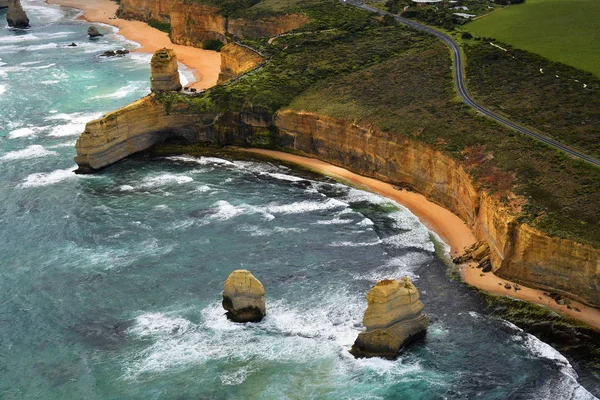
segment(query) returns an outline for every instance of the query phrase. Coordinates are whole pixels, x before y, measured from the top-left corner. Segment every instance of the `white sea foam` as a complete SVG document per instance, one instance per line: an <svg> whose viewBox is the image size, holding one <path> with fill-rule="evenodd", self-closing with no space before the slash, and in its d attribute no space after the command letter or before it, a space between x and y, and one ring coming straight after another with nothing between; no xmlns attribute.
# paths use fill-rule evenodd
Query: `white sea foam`
<svg viewBox="0 0 600 400"><path fill-rule="evenodd" d="M70 123L56 126L51 129L49 136L56 137L77 136L83 132L87 123L92 120L99 118L103 113L77 113L67 114L61 113L44 118L48 121L59 121L61 120L70 121Z"/></svg>
<svg viewBox="0 0 600 400"><path fill-rule="evenodd" d="M378 245L382 243L382 239L378 239L368 242L358 242L344 241L340 241L334 242L329 245L332 247L358 247L373 246Z"/></svg>
<svg viewBox="0 0 600 400"><path fill-rule="evenodd" d="M531 355L531 357L545 359L550 361L559 367L562 374L561 378L552 380L544 387L540 388L537 395L537 399L551 400L556 399L583 400L592 400L597 399L577 382L578 375L569 362L561 353L546 343L534 336L524 331L515 325L507 321L501 322L513 329L516 334L512 336L514 341L523 345Z"/></svg>
<svg viewBox="0 0 600 400"><path fill-rule="evenodd" d="M267 205L266 209L269 213L278 214L294 214L305 213L322 210L330 210L338 208L344 208L348 207L348 204L338 200L329 198L325 202L309 201L302 201L289 204L282 204L272 203Z"/></svg>
<svg viewBox="0 0 600 400"><path fill-rule="evenodd" d="M19 187L26 188L33 187L37 187L50 185L71 179L74 179L78 176L74 173L75 167L68 169L59 169L51 172L45 173L36 173L28 175L24 182L19 185Z"/></svg>
<svg viewBox="0 0 600 400"><path fill-rule="evenodd" d="M18 65L24 66L27 66L39 64L43 62L44 61L39 60L37 61L35 61L23 62Z"/></svg>
<svg viewBox="0 0 600 400"><path fill-rule="evenodd" d="M137 93L141 96L149 93L150 91L148 85L144 82L134 82L120 88L113 92L97 95L90 98L91 100L98 99L119 99L124 98L133 93Z"/></svg>
<svg viewBox="0 0 600 400"><path fill-rule="evenodd" d="M31 145L24 149L15 151L9 152L0 158L2 160L12 160L29 159L49 156L51 155L55 155L59 154L53 151L46 150L43 146L39 145Z"/></svg>
<svg viewBox="0 0 600 400"><path fill-rule="evenodd" d="M144 178L139 186L141 188L151 188L160 187L173 184L183 184L188 183L193 181L193 178L189 176L180 174L175 174L166 173L158 175Z"/></svg>
<svg viewBox="0 0 600 400"><path fill-rule="evenodd" d="M6 92L7 90L6 86L4 85L0 85L0 94L2 94Z"/></svg>
<svg viewBox="0 0 600 400"><path fill-rule="evenodd" d="M24 127L12 131L9 133L8 138L11 139L21 138L34 136L34 135L47 129L49 128L47 127Z"/></svg>

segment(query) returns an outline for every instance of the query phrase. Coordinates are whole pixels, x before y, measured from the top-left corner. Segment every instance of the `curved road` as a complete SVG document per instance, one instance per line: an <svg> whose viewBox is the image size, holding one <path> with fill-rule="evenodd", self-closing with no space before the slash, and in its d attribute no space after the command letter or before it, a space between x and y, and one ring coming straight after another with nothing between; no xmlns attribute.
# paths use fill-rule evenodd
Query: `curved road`
<svg viewBox="0 0 600 400"><path fill-rule="evenodd" d="M364 10L382 15L389 15L395 18L399 22L412 28L433 35L445 43L452 51L454 63L454 79L459 94L465 103L486 116L506 126L575 157L583 160L600 167L600 161L592 157L577 151L557 141L541 135L514 123L501 116L496 114L477 103L470 96L467 91L465 74L464 73L462 56L459 45L448 35L417 22L365 5L358 1L352 0L340 0L341 2Z"/></svg>

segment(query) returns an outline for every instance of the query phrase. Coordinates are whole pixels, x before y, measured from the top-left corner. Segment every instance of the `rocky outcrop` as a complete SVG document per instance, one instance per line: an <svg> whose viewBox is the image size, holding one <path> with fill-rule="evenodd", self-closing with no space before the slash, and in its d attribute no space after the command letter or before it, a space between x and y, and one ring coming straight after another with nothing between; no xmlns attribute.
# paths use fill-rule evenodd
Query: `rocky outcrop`
<svg viewBox="0 0 600 400"><path fill-rule="evenodd" d="M262 63L263 59L259 54L245 47L243 47L234 43L230 43L221 48L221 63L220 72L218 80L218 84L221 84L231 79L236 76L244 73L255 68Z"/></svg>
<svg viewBox="0 0 600 400"><path fill-rule="evenodd" d="M8 11L6 16L9 27L20 28L29 28L29 20L26 14L21 5L20 0L8 0Z"/></svg>
<svg viewBox="0 0 600 400"><path fill-rule="evenodd" d="M8 7L8 4L9 0L0 0L0 9L3 9Z"/></svg>
<svg viewBox="0 0 600 400"><path fill-rule="evenodd" d="M525 285L555 292L595 307L600 307L600 249L565 239L550 237L530 226L518 222L519 214L476 186L460 162L419 142L393 132L383 132L374 128L315 114L292 110L284 110L274 115L256 110L250 112L225 114L218 116L200 114L172 117L170 128L180 137L186 131L186 138L193 142L227 145L280 148L307 155L347 168L357 173L395 184L412 188L461 217L471 228L478 239L488 245L491 268L498 276ZM104 142L101 146L78 147L78 164L89 159L104 159L102 166L110 164L109 158L97 156L111 146ZM152 136L156 131L152 121L144 128L140 119L122 119L120 135L127 135L127 128L122 125L128 123L141 135L144 129ZM162 104L154 104L159 110L148 109L151 115L166 115ZM119 150L120 158L139 150L139 147ZM185 125L194 118L200 122L196 126ZM120 141L115 138L110 142L118 145Z"/></svg>
<svg viewBox="0 0 600 400"><path fill-rule="evenodd" d="M419 298L418 289L405 277L399 282L394 279L388 279L378 282L369 292L367 296L368 306L363 318L363 324L366 330L360 333L350 351L356 357L382 357L392 359L396 358L401 349L411 342L425 335L428 323L427 319L422 312L423 305Z"/></svg>
<svg viewBox="0 0 600 400"><path fill-rule="evenodd" d="M93 26L89 26L87 33L92 38L104 36L98 31L97 27L92 25Z"/></svg>
<svg viewBox="0 0 600 400"><path fill-rule="evenodd" d="M151 60L151 91L155 92L168 91L179 91L182 87L179 75L177 57L174 51L175 50L163 48L156 51Z"/></svg>
<svg viewBox="0 0 600 400"><path fill-rule="evenodd" d="M200 47L208 40L219 40L224 43L228 43L230 37L245 38L243 37L256 38L275 35L298 28L308 22L308 18L300 14L294 14L258 19L230 18L220 15L218 7L197 2L187 2L179 0L121 0L117 15L122 18L146 21L154 20L171 24L171 40L177 44Z"/></svg>
<svg viewBox="0 0 600 400"><path fill-rule="evenodd" d="M174 4L181 4L182 0L121 0L119 4L119 8L117 12L117 16L124 19L132 19L147 22L152 19L165 23L170 23L170 13Z"/></svg>
<svg viewBox="0 0 600 400"><path fill-rule="evenodd" d="M229 276L224 284L223 297L222 305L227 312L226 315L229 320L242 323L247 322L260 322L266 314L266 294L262 283L257 279L248 270L235 270Z"/></svg>
<svg viewBox="0 0 600 400"><path fill-rule="evenodd" d="M186 106L174 105L169 109L154 96L147 96L119 110L110 113L97 120L90 121L77 141L76 146L77 155L75 159L78 165L77 173L91 173L139 151L144 150L168 137L173 138L179 137L183 139L197 129L204 129L203 125L212 126L214 115L199 115L190 110Z"/></svg>

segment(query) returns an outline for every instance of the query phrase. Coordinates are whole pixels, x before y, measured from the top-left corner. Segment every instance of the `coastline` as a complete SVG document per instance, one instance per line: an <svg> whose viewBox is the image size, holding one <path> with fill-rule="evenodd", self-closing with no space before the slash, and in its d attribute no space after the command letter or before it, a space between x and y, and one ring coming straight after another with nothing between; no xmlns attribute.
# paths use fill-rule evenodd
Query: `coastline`
<svg viewBox="0 0 600 400"><path fill-rule="evenodd" d="M152 53L161 48L166 47L174 49L177 55L178 61L192 69L196 79L194 83L190 82L188 86L200 90L209 88L216 85L220 69L221 56L218 52L187 46L173 44L167 33L158 30L141 21L131 21L118 18L113 18L119 6L112 0L47 0L48 4L70 7L81 10L83 14L78 18L91 22L97 22L113 26L119 29L119 34L142 45L136 52Z"/></svg>
<svg viewBox="0 0 600 400"><path fill-rule="evenodd" d="M477 241L470 229L460 218L448 210L430 201L423 195L405 190L398 190L392 185L375 179L362 176L345 169L317 159L272 150L236 148L236 150L257 154L299 165L322 174L346 181L391 199L408 208L428 228L439 235L441 239L451 247L451 256L463 254L464 249L469 247ZM469 264L460 266L460 273L463 280L469 285L493 294L502 295L543 306L564 316L581 321L600 331L600 309L593 308L572 300L570 309L565 305L556 304L555 300L545 295L543 291L519 285L521 290L507 289L503 286L508 282L513 286L513 282L498 277L492 273L483 273L473 265Z"/></svg>

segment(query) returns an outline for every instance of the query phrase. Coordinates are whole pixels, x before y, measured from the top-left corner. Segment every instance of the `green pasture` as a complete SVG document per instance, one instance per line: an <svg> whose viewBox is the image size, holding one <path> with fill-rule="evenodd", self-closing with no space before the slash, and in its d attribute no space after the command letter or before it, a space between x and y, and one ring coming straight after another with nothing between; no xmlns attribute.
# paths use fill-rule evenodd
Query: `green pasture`
<svg viewBox="0 0 600 400"><path fill-rule="evenodd" d="M464 29L482 37L491 37L515 47L534 52L554 61L558 61L600 76L600 0L527 0L524 4L510 6L490 14L466 25Z"/></svg>

